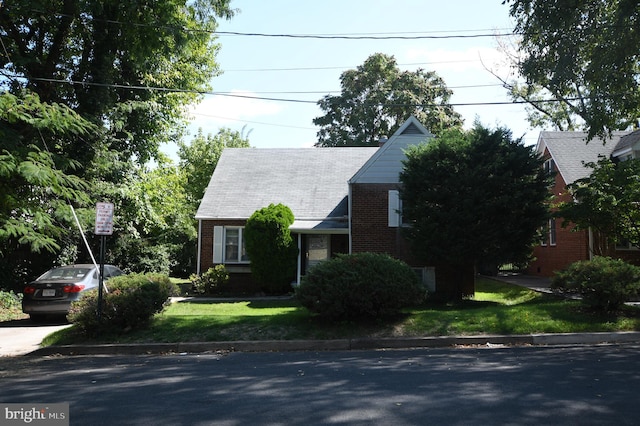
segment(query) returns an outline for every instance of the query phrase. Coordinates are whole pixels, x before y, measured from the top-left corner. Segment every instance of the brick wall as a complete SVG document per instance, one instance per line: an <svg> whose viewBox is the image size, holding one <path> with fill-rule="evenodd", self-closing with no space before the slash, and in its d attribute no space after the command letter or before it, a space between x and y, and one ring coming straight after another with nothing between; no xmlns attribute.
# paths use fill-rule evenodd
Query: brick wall
<svg viewBox="0 0 640 426"><path fill-rule="evenodd" d="M205 272L214 265L213 260L213 239L215 226L245 226L246 220L203 220L201 225L200 234L201 241L200 252L200 273ZM254 294L260 292L260 286L252 280L249 265L233 266L235 265L226 265L228 271L230 276L229 282L225 290L234 294Z"/></svg>
<svg viewBox="0 0 640 426"><path fill-rule="evenodd" d="M351 207L351 218L352 252L370 252L385 253L402 260L413 266L420 266L416 260L412 258L408 243L403 236L401 227L388 227L388 190L398 190L398 184L352 184L351 189L352 200Z"/></svg>
<svg viewBox="0 0 640 426"><path fill-rule="evenodd" d="M588 231L574 231L575 227L570 224L567 228L562 227L563 219L557 217L555 226L556 230L556 245L554 246L549 244L549 235L545 235L546 246L538 244L534 249L533 253L534 259L528 266L528 271L530 274L543 276L553 276L554 272L563 269L573 262L589 259L589 235ZM556 173L554 185L551 190L554 197L552 203L572 201L572 197L567 193L566 184L560 173ZM544 154L548 156L548 152Z"/></svg>

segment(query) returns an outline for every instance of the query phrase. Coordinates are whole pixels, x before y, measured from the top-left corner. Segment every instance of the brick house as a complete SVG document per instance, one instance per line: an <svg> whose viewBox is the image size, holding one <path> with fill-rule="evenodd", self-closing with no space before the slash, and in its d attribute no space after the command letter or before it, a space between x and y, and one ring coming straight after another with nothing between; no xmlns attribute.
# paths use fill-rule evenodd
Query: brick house
<svg viewBox="0 0 640 426"><path fill-rule="evenodd" d="M338 253L383 252L405 261L412 266L431 290L435 290L435 271L412 257L407 243L402 236L401 206L398 190L400 173L407 146L429 141L433 136L415 117L410 117L381 147L274 149L225 149L222 154L197 212L198 228L198 247L197 270L200 274L216 264L224 264L231 276L230 285L237 291L255 291L258 287L251 281L250 262L243 249L243 231L245 222L255 211L272 203L281 203L292 209L295 219L289 230L298 242L299 251L296 282L313 265Z"/></svg>
<svg viewBox="0 0 640 426"><path fill-rule="evenodd" d="M598 162L599 155L624 160L632 158L640 158L640 131L632 132L613 132L610 139L593 139L587 143L587 134L582 132L541 132L536 148L545 160L545 169L555 173L555 181L551 190L554 197L553 202L572 201L571 195L567 193L566 186L589 175L591 169L583 165L589 162ZM529 265L527 270L531 275L552 276L554 272L560 270L577 261L591 259L596 253L624 259L637 263L640 259L640 250L632 247L616 247L607 253L599 253L599 236L590 230L576 231L573 226L561 227L563 219L549 219L548 226L540 244L534 248L534 259Z"/></svg>

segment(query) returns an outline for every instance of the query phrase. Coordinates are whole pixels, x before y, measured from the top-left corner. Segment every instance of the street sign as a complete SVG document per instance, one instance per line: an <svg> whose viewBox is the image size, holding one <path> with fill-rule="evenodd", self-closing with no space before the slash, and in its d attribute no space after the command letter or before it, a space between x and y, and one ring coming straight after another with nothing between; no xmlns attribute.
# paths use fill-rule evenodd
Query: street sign
<svg viewBox="0 0 640 426"><path fill-rule="evenodd" d="M96 205L95 235L113 235L113 217L114 207L113 203L102 202L98 202Z"/></svg>

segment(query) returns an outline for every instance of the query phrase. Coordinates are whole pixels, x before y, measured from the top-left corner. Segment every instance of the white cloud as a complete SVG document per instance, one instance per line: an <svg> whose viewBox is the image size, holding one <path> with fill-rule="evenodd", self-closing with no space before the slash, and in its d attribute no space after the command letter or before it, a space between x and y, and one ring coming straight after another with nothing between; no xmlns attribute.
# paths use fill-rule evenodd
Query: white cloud
<svg viewBox="0 0 640 426"><path fill-rule="evenodd" d="M189 112L192 119L190 127L193 129L202 128L205 133L215 133L221 127L237 127L241 126L243 120L251 120L257 117L276 115L282 111L282 106L276 102L258 99L259 95L249 91L233 90L227 95L208 95L198 104L193 107Z"/></svg>

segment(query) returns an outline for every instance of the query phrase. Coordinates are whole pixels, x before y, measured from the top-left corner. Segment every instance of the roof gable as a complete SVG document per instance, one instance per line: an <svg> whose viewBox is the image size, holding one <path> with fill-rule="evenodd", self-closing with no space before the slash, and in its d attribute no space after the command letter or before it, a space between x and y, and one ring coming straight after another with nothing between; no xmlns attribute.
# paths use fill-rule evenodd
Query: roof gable
<svg viewBox="0 0 640 426"><path fill-rule="evenodd" d="M629 155L634 158L639 158L640 146L640 130L636 130L632 132L625 135L620 138L616 146L614 151L612 152L612 156L617 157L621 157L624 159Z"/></svg>
<svg viewBox="0 0 640 426"><path fill-rule="evenodd" d="M399 183L399 175L403 168L402 162L406 157L405 150L411 145L417 145L430 139L434 136L412 115L378 150L362 167L350 180L349 183Z"/></svg>
<svg viewBox="0 0 640 426"><path fill-rule="evenodd" d="M281 203L292 209L295 219L320 219L345 216L347 212L348 179L376 152L377 148L361 147L359 148L311 148L265 149L228 148L223 151L197 212L196 219L247 219L257 210L273 203Z"/></svg>
<svg viewBox="0 0 640 426"><path fill-rule="evenodd" d="M564 180L565 184L569 185L579 179L587 177L590 173L591 169L584 166L587 162L597 162L600 156L610 156L614 150L620 138L628 132L613 132L610 139L605 140L596 138L587 143L588 134L585 132L575 132L545 131L540 133L537 145L537 151L542 155L547 149L555 163L558 171Z"/></svg>

